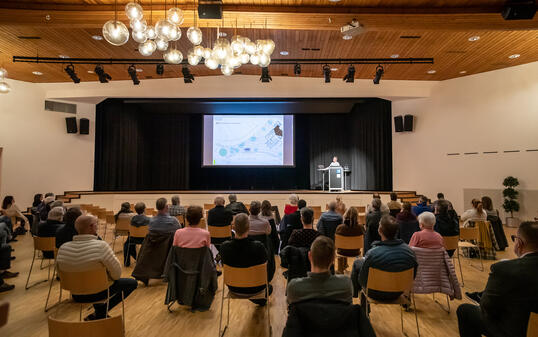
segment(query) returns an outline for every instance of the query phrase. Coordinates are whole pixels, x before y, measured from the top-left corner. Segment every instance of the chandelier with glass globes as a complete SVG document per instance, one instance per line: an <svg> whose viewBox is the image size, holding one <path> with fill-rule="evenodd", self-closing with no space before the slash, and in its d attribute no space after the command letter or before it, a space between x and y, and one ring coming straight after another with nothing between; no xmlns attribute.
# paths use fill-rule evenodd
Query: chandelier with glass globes
<svg viewBox="0 0 538 337"><path fill-rule="evenodd" d="M157 50L162 51L165 62L171 64L180 64L183 60L183 54L176 47L176 43L182 36L180 25L184 22L183 11L177 7L173 7L166 10L166 18L159 20L153 27L151 23L152 17L152 10L150 16L150 25L144 18L144 10L138 2L129 2L125 7L125 12L130 21L131 35L128 29L122 22L117 20L117 10L114 20L107 21L103 27L103 36L111 45L120 46L126 43L130 34L135 42L139 43L138 51L144 56L150 56ZM275 43L271 39L251 41L248 37L234 35L231 40L221 37L217 38L212 48L202 46L202 32L195 24L186 31L187 38L194 46L187 52L187 60L190 65L197 66L202 60L207 68L214 70L220 67L222 73L227 76L232 75L235 69L244 64L250 63L262 67L267 67L271 61L271 55L275 48ZM220 35L217 28L217 37Z"/></svg>

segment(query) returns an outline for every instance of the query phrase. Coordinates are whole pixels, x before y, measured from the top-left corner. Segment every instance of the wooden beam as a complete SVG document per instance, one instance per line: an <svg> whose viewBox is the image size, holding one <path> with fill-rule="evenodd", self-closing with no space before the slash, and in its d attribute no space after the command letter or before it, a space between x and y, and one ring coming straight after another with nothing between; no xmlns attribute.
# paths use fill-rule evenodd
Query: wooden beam
<svg viewBox="0 0 538 337"><path fill-rule="evenodd" d="M503 20L499 13L470 11L466 13L462 13L455 11L446 12L432 11L427 13L423 10L410 13L409 9L398 12L391 10L377 10L363 11L356 8L333 8L330 13L323 7L267 7L245 6L227 6L225 11L223 20L198 20L198 26L203 27L223 27L227 28L242 27L277 29L324 30L337 30L355 17L368 30L377 31L493 31L538 30L538 15L532 20L517 20L509 21ZM44 26L60 28L101 28L104 23L114 17L114 10L94 10L92 6L82 6L88 10L30 9L0 9L0 25L9 26L30 26L39 27ZM193 25L193 15L187 11L182 27L188 27ZM164 10L153 10L153 23L164 16ZM124 13L120 10L119 19L124 22L129 22Z"/></svg>

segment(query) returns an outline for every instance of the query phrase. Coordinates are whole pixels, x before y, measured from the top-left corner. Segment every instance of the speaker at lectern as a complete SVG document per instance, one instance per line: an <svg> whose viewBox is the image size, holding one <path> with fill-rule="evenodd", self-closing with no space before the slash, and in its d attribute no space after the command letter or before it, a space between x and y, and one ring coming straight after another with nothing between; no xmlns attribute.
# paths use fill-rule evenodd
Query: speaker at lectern
<svg viewBox="0 0 538 337"><path fill-rule="evenodd" d="M343 191L344 187L344 171L342 167L340 166L331 166L327 169L329 169L329 191Z"/></svg>

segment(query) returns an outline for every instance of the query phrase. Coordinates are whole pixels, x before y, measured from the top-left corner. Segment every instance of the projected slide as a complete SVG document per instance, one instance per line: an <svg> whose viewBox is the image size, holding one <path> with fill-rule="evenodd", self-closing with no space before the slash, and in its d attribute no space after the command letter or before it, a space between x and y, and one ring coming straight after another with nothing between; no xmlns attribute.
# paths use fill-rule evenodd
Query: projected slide
<svg viewBox="0 0 538 337"><path fill-rule="evenodd" d="M283 115L215 115L213 116L204 116L204 165L209 166L293 166L293 116Z"/></svg>

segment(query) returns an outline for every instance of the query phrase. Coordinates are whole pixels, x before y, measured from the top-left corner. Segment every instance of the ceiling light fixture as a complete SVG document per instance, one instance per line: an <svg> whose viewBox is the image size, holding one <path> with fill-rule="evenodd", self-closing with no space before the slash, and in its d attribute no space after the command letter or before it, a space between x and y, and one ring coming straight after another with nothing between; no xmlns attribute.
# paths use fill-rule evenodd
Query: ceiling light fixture
<svg viewBox="0 0 538 337"><path fill-rule="evenodd" d="M343 81L345 81L347 83L353 83L354 81L355 72L355 68L351 63L348 67L348 70L346 75L344 76Z"/></svg>
<svg viewBox="0 0 538 337"><path fill-rule="evenodd" d="M2 80L8 76L8 73L6 69L4 68L0 68L0 80Z"/></svg>
<svg viewBox="0 0 538 337"><path fill-rule="evenodd" d="M60 56L59 54L59 58L66 59L71 58L69 56L61 54Z"/></svg>
<svg viewBox="0 0 538 337"><path fill-rule="evenodd" d="M287 51L280 51L280 55L285 56L289 55L289 52Z"/></svg>
<svg viewBox="0 0 538 337"><path fill-rule="evenodd" d="M518 54L513 54L509 56L509 59L516 59L520 57L522 55Z"/></svg>
<svg viewBox="0 0 538 337"><path fill-rule="evenodd" d="M99 41L103 40L103 37L100 35L92 35L92 39L97 40L95 41Z"/></svg>
<svg viewBox="0 0 538 337"><path fill-rule="evenodd" d="M184 83L192 83L194 80L194 75L191 74L190 71L188 67L184 66L182 69L182 73L184 78Z"/></svg>
<svg viewBox="0 0 538 337"><path fill-rule="evenodd" d="M352 38L352 36L350 35L344 35L341 37L345 40L351 40Z"/></svg>
<svg viewBox="0 0 538 337"><path fill-rule="evenodd" d="M392 54L390 57L394 59L399 58L399 54Z"/></svg>
<svg viewBox="0 0 538 337"><path fill-rule="evenodd" d="M34 71L31 73L37 76L39 76L43 75L43 73L39 71Z"/></svg>
<svg viewBox="0 0 538 337"><path fill-rule="evenodd" d="M436 72L436 70L429 70L428 69L427 74L435 74Z"/></svg>
<svg viewBox="0 0 538 337"><path fill-rule="evenodd" d="M468 41L472 42L480 40L480 36L472 36L468 38Z"/></svg>
<svg viewBox="0 0 538 337"><path fill-rule="evenodd" d="M0 68L0 93L5 94L9 93L11 90L11 88L8 83L4 81L8 74L7 70L4 68Z"/></svg>
<svg viewBox="0 0 538 337"><path fill-rule="evenodd" d="M87 71L89 74L93 74L95 72L93 70L89 70Z"/></svg>
<svg viewBox="0 0 538 337"><path fill-rule="evenodd" d="M117 0L115 0L115 6L114 4L115 12L115 16L113 20L109 20L104 24L102 29L103 37L111 44L116 46L120 46L125 44L129 39L129 31L127 27L122 22L118 20L117 5Z"/></svg>
<svg viewBox="0 0 538 337"><path fill-rule="evenodd" d="M323 66L324 82L326 83L330 83L331 77L331 68L327 64Z"/></svg>
<svg viewBox="0 0 538 337"><path fill-rule="evenodd" d="M131 78L133 85L139 85L140 83L140 81L137 76L137 70L134 64L128 67L128 73Z"/></svg>
<svg viewBox="0 0 538 337"><path fill-rule="evenodd" d="M272 81L272 77L269 75L269 71L268 67L262 67L262 73L260 79L261 82L264 83L270 83L268 82Z"/></svg>
<svg viewBox="0 0 538 337"><path fill-rule="evenodd" d="M301 73L301 65L299 64L295 64L294 67L294 74L295 76L299 76Z"/></svg>
<svg viewBox="0 0 538 337"><path fill-rule="evenodd" d="M468 72L464 70L463 70L458 73L462 74L466 74Z"/></svg>
<svg viewBox="0 0 538 337"><path fill-rule="evenodd" d="M377 85L378 84L379 84L381 79L384 74L384 69L382 65L378 65L376 68L376 72L375 76L373 80L373 83Z"/></svg>
<svg viewBox="0 0 538 337"><path fill-rule="evenodd" d="M81 83L79 82L81 81L80 79L77 75L75 71L74 66L71 64L66 66L65 71L69 76L75 84Z"/></svg>
<svg viewBox="0 0 538 337"><path fill-rule="evenodd" d="M104 69L102 65L96 65L94 71L96 75L97 73L100 83L107 83L112 79L110 75L104 71Z"/></svg>

